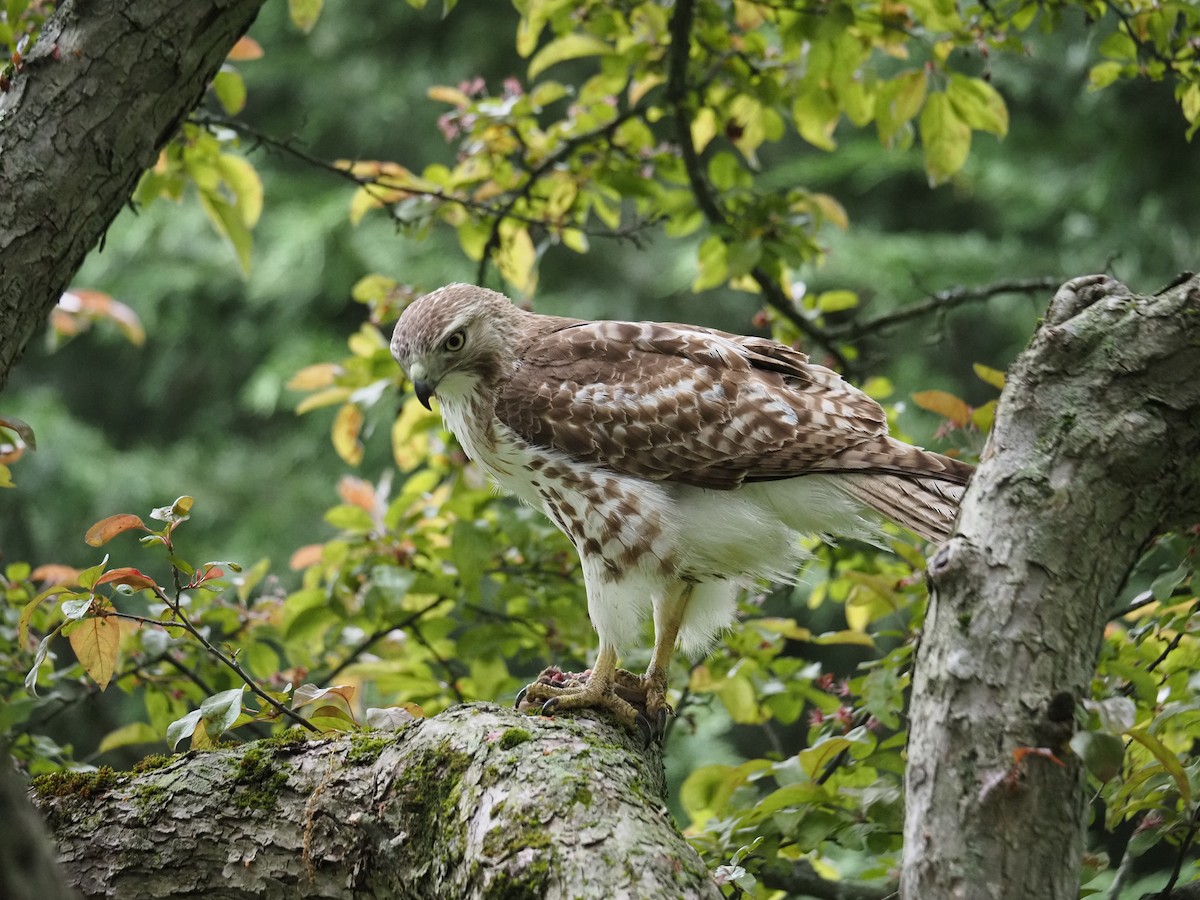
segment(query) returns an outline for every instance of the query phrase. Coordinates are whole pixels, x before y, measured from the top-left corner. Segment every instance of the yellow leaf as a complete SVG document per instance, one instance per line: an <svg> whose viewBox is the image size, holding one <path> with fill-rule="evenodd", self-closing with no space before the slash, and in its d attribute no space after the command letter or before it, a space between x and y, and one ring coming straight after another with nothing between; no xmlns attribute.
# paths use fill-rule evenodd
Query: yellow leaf
<svg viewBox="0 0 1200 900"><path fill-rule="evenodd" d="M842 230L846 230L848 226L848 216L843 206L832 196L822 193L815 193L808 198L820 211L825 221L829 222Z"/></svg>
<svg viewBox="0 0 1200 900"><path fill-rule="evenodd" d="M694 116L691 123L691 130L693 143L697 152L702 152L716 135L717 131L717 123L715 111L709 107L703 107Z"/></svg>
<svg viewBox="0 0 1200 900"><path fill-rule="evenodd" d="M532 294L537 282L536 264L536 251L528 229L510 220L506 220L500 227L500 246L496 253L496 264L503 277L521 293L527 295Z"/></svg>
<svg viewBox="0 0 1200 900"><path fill-rule="evenodd" d="M352 197L348 217L352 225L357 225L369 211L380 208L385 205L382 199L378 196L377 189L364 186L356 190Z"/></svg>
<svg viewBox="0 0 1200 900"><path fill-rule="evenodd" d="M984 365L976 362L973 366L974 372L982 381L998 389L1003 390L1006 382L1006 377L1004 372Z"/></svg>
<svg viewBox="0 0 1200 900"><path fill-rule="evenodd" d="M917 406L947 418L956 426L961 427L969 422L971 414L970 407L959 398L947 392L939 390L932 390L914 393L912 399Z"/></svg>
<svg viewBox="0 0 1200 900"><path fill-rule="evenodd" d="M612 52L611 46L606 42L590 35L575 33L571 33L551 41L534 55L529 64L528 77L531 81L546 69L560 62L588 56L605 55Z"/></svg>
<svg viewBox="0 0 1200 900"><path fill-rule="evenodd" d="M410 471L426 460L429 455L428 430L440 420L440 416L427 410L411 396L403 407L399 416L394 421L391 434L393 454L397 467L404 472Z"/></svg>
<svg viewBox="0 0 1200 900"><path fill-rule="evenodd" d="M217 158L216 164L222 178L229 187L236 199L235 205L246 227L251 228L256 224L260 217L263 205L263 186L257 172L251 163L243 157L232 154L224 153Z"/></svg>
<svg viewBox="0 0 1200 900"><path fill-rule="evenodd" d="M341 367L333 363L320 363L305 367L295 373L285 386L289 389L309 391L327 387L333 384L337 374L341 371Z"/></svg>
<svg viewBox="0 0 1200 900"><path fill-rule="evenodd" d="M354 392L348 387L332 387L325 390L319 391L305 398L297 404L296 411L297 415L302 415L312 410L344 401Z"/></svg>
<svg viewBox="0 0 1200 900"><path fill-rule="evenodd" d="M335 450L344 461L351 465L358 465L363 459L364 447L359 439L364 421L363 411L355 404L347 403L341 407L335 417L331 431L331 437Z"/></svg>
<svg viewBox="0 0 1200 900"><path fill-rule="evenodd" d="M445 103L459 107L464 107L469 105L470 101L466 94L462 91L456 88L440 85L435 85L427 90L427 97L432 100Z"/></svg>
<svg viewBox="0 0 1200 900"><path fill-rule="evenodd" d="M88 674L103 691L113 677L120 641L120 630L117 620L106 617L92 617L83 620L70 631L69 641L76 656Z"/></svg>

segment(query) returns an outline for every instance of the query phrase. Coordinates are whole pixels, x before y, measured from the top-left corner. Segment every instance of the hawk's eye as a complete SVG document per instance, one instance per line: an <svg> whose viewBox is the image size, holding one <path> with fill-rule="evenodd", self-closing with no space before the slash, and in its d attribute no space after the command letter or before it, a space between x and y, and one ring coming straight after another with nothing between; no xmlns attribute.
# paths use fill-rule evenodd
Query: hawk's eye
<svg viewBox="0 0 1200 900"><path fill-rule="evenodd" d="M465 331L459 330L449 335L443 343L443 350L450 352L456 352L462 349L465 344Z"/></svg>

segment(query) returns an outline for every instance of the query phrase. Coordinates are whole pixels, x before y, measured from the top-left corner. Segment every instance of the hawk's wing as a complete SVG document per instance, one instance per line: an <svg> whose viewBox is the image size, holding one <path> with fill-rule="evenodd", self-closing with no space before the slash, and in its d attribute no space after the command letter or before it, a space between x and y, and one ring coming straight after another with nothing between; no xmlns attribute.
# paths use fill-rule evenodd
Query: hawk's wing
<svg viewBox="0 0 1200 900"><path fill-rule="evenodd" d="M523 354L516 375L501 388L496 405L496 417L527 441L634 476L728 490L746 481L781 479L818 471L894 472L900 474L933 474L914 457L934 456L887 438L885 416L879 405L826 368L809 363L805 355L773 341L741 337L689 326L620 322L576 323L541 336Z"/></svg>

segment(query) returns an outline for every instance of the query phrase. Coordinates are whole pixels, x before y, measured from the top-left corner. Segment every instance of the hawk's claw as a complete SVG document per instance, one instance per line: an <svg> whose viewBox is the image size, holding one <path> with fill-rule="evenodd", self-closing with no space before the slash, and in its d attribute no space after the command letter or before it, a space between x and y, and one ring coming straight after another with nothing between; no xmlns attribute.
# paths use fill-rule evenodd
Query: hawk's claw
<svg viewBox="0 0 1200 900"><path fill-rule="evenodd" d="M528 692L528 686L521 689L516 696L513 706L514 709L519 709L523 700Z"/></svg>

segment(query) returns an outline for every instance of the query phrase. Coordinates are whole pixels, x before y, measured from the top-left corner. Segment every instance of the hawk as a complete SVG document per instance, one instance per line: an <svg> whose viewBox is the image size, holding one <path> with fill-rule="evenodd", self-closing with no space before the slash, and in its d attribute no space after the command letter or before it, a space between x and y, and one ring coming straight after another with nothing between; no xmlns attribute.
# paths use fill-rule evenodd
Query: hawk
<svg viewBox="0 0 1200 900"><path fill-rule="evenodd" d="M734 618L737 589L755 579L791 580L805 556L798 537L808 534L878 539L879 513L933 542L947 538L972 466L889 437L884 412L875 401L802 353L775 341L682 324L582 320L525 312L500 293L472 285L450 284L413 301L396 324L390 347L423 406L436 396L444 421L468 455L507 491L542 511L569 537L580 555L591 621L599 637L599 653L590 673L569 677L550 669L520 693L517 704L540 703L543 713L599 706L649 736L661 733L670 710L666 702L667 672L676 644L689 656L701 656ZM617 667L619 651L635 641L647 616L653 619L655 642L649 667L640 677Z"/></svg>

